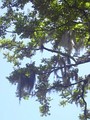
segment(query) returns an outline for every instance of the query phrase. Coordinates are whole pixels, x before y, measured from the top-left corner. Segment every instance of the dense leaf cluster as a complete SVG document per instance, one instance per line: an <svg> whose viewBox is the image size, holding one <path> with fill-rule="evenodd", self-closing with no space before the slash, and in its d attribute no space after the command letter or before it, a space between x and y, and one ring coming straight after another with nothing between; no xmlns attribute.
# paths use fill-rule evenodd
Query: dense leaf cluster
<svg viewBox="0 0 90 120"><path fill-rule="evenodd" d="M61 98L61 105L65 105L67 103L74 103L80 106L83 110L83 114L78 117L83 120L87 120L90 116L89 110L87 104L85 100L87 93L90 89L90 74L84 76L79 76L79 70L78 66L90 62L90 0L22 0L3 0L2 3L1 10L6 9L4 14L0 16L0 35L2 39L0 41L0 48L5 50L4 55L8 61L13 63L15 68L8 78L9 81L13 84L17 84L17 95L19 98L19 100L27 98L31 95L32 96L36 96L41 105L40 110L43 116L49 114L50 103L51 99L48 93L51 93L51 91L55 91L59 93ZM22 61L26 61L27 58L34 61L28 64L24 67L22 67ZM37 56L38 52L44 55L46 51L48 55L41 59L38 55ZM11 39L7 39L5 35L12 35ZM38 58L40 58L40 62L36 63ZM82 49L84 51L81 55ZM34 81L36 77L36 82Z"/></svg>

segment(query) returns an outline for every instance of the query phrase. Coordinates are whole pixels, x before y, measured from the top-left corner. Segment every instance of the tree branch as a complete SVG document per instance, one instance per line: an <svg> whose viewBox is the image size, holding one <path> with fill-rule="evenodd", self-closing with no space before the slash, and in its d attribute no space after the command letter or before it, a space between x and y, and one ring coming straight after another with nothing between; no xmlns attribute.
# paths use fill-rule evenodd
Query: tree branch
<svg viewBox="0 0 90 120"><path fill-rule="evenodd" d="M87 59L85 58L85 60L81 61L79 60L79 57L75 64L68 64L65 66L64 65L60 67L57 67L55 68L55 67L52 67L53 70L51 72L53 72L54 70L59 70L59 69L62 69L62 68L67 67L67 68L70 68L70 67L74 66L74 67L78 65L83 64L90 62L90 58L87 58ZM79 60L79 61L78 61Z"/></svg>
<svg viewBox="0 0 90 120"><path fill-rule="evenodd" d="M85 91L85 87L88 81L84 81L82 87L82 92L81 97L84 103L84 114L85 120L87 120L87 102L85 100L84 95Z"/></svg>
<svg viewBox="0 0 90 120"><path fill-rule="evenodd" d="M49 91L53 89L56 89L56 87L63 88L65 89L66 88L76 85L80 83L81 83L85 84L83 83L87 84L90 77L90 74L87 76L88 77L83 80L82 79L77 82L67 85L65 85L61 84L61 80L60 82L60 84L57 80L58 84L56 82L56 85L52 85L48 90ZM85 88L84 90L85 85L83 85L82 88L82 93L81 98L83 96L84 97L83 93L84 95L84 92ZM85 108L86 108L86 104L85 104ZM57 85L58 85L58 86L57 87ZM84 86L84 87L83 88L83 86ZM85 103L85 100L84 102Z"/></svg>
<svg viewBox="0 0 90 120"><path fill-rule="evenodd" d="M57 53L63 56L68 57L74 61L76 64L76 60L73 58L75 57L73 57L67 53L63 53L63 52L50 49L43 46L43 49L48 50L46 51Z"/></svg>

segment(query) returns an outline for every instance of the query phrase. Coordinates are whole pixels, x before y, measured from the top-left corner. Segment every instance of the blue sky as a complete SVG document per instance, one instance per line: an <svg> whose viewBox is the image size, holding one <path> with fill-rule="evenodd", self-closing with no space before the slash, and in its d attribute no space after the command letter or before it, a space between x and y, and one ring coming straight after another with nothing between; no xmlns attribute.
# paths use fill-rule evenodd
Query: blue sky
<svg viewBox="0 0 90 120"><path fill-rule="evenodd" d="M41 117L40 115L39 108L40 104L34 100L36 100L36 98L29 98L29 100L22 100L20 104L19 105L19 101L15 94L16 90L16 86L11 84L6 78L13 69L13 67L11 63L9 63L4 59L3 58L2 54L0 54L0 109L0 119L3 120L61 120L79 120L78 117L78 116L80 112L80 108L75 106L76 105L69 105L65 107L64 108L58 105L60 100L60 98L57 93L52 93L53 102L52 100L51 105L51 115L46 117ZM80 66L80 74L83 75L90 72L89 67L90 69L90 64L87 64ZM44 55L47 57L50 55L48 54ZM87 101L89 101L90 100L88 97ZM41 57L43 57L42 55ZM38 62L38 59L37 60Z"/></svg>

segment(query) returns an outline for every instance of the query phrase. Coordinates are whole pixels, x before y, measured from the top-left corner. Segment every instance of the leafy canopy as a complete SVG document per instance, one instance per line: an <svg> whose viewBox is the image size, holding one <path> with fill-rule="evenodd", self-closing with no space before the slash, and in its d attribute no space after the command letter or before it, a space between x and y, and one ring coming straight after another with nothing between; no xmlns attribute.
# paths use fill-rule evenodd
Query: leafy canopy
<svg viewBox="0 0 90 120"><path fill-rule="evenodd" d="M30 95L32 96L36 96L41 105L40 112L44 115L49 114L50 103L51 99L49 93L52 91L59 92L61 100L60 104L64 106L67 103L74 103L82 108L83 114L78 117L85 120L90 117L90 113L85 99L87 95L87 93L90 89L90 74L83 76L78 75L79 70L78 66L90 62L90 0L22 0L2 0L1 10L5 12L0 17L0 34L1 38L0 43L0 48L3 49L4 55L6 59L7 57L8 62L12 62L14 66L14 69L11 74L7 77L9 81L13 84L17 84L17 93L16 91L17 96L21 101L21 98L27 99ZM27 62L23 68L22 66L23 61L28 60L33 62ZM45 55L44 57L41 57L40 54ZM81 55L82 49L84 51ZM8 37L10 34L10 40ZM40 59L38 63L37 59ZM39 51L39 55L37 55L38 53Z"/></svg>

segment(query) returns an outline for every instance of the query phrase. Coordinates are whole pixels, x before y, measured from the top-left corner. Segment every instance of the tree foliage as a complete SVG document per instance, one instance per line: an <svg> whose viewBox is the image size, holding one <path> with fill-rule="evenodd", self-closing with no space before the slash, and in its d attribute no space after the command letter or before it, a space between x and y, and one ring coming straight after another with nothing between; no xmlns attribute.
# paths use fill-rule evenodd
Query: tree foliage
<svg viewBox="0 0 90 120"><path fill-rule="evenodd" d="M14 69L11 74L7 77L10 82L17 85L17 91L16 93L20 100L22 98L26 98L30 96L36 96L41 105L40 110L43 116L49 114L50 109L50 103L51 99L48 93L54 91L59 93L61 98L61 105L66 105L66 103L74 103L82 108L83 114L78 117L82 120L87 120L87 118L90 118L90 113L85 99L87 95L87 93L90 89L90 74L83 76L79 76L79 69L78 65L81 65L90 62L90 0L22 0L2 0L1 11L5 10L4 14L0 15L0 34L1 38L0 43L0 48L3 49L4 55L6 59L7 57L8 62L12 62L14 66ZM22 61L26 61L26 59L33 61L27 64L22 68ZM37 56L38 52L44 55L46 51L48 56L41 57ZM7 35L11 35L11 39L7 39ZM39 63L36 60L40 58ZM84 52L81 51L84 50Z"/></svg>

